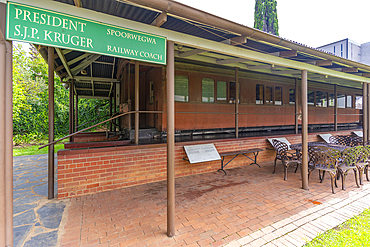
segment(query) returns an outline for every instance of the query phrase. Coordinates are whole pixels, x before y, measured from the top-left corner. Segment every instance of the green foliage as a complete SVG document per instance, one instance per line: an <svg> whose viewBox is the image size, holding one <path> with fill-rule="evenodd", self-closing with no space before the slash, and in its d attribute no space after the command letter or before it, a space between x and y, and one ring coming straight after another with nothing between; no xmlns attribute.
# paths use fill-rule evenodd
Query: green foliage
<svg viewBox="0 0 370 247"><path fill-rule="evenodd" d="M13 54L13 131L15 136L24 136L14 138L17 140L23 140L27 143L28 139L32 140L32 136L46 135L48 130L48 96L47 65L33 46L29 51L25 51L21 45L15 45ZM55 77L55 99L56 111L55 134L65 133L68 128L68 122L66 125L67 115L60 116L58 106L68 99L68 95L59 78Z"/></svg>
<svg viewBox="0 0 370 247"><path fill-rule="evenodd" d="M264 1L262 0L257 0L255 1L254 24L254 28L261 30L265 29L264 28L265 18L265 8Z"/></svg>
<svg viewBox="0 0 370 247"><path fill-rule="evenodd" d="M255 15L254 28L276 35L279 35L279 30L277 14L277 4L276 0L256 0L255 5Z"/></svg>
<svg viewBox="0 0 370 247"><path fill-rule="evenodd" d="M26 51L21 45L14 45L13 58L13 130L14 136L13 140L14 144L21 144L35 142L41 139L47 139L48 131L48 67L45 61L34 47L30 45L30 50ZM55 125L55 137L58 138L69 134L69 91L63 85L59 77L55 76L54 94L55 102ZM109 105L107 101L103 100L79 99L79 122L84 123L99 117L109 114ZM96 121L83 127L87 127L100 121Z"/></svg>
<svg viewBox="0 0 370 247"><path fill-rule="evenodd" d="M370 209L366 209L362 214L351 219L346 222L335 229L329 231L321 235L316 238L311 242L306 245L307 247L330 246L356 247L361 246L370 246Z"/></svg>

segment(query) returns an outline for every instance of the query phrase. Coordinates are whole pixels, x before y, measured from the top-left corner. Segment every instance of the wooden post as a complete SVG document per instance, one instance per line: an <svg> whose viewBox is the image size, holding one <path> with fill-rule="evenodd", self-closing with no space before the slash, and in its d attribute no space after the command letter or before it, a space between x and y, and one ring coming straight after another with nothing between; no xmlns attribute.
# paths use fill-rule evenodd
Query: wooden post
<svg viewBox="0 0 370 247"><path fill-rule="evenodd" d="M69 88L69 134L75 133L74 132L74 79L72 79ZM74 137L70 137L69 140L71 142L73 142ZM50 77L49 78L50 80Z"/></svg>
<svg viewBox="0 0 370 247"><path fill-rule="evenodd" d="M113 112L112 105L112 97L110 97L109 100L109 104L110 118L112 117L112 110ZM112 131L113 130L113 126L112 121L113 120L109 121L109 130Z"/></svg>
<svg viewBox="0 0 370 247"><path fill-rule="evenodd" d="M298 114L299 116L298 108L299 110L298 103L298 94L299 90L298 85L298 78L295 78L295 134L298 134L299 132L298 117L299 117Z"/></svg>
<svg viewBox="0 0 370 247"><path fill-rule="evenodd" d="M308 116L307 95L307 70L302 70L301 75L301 85L302 109L302 171L302 187L304 190L308 190Z"/></svg>
<svg viewBox="0 0 370 247"><path fill-rule="evenodd" d="M5 179L6 177L5 186L5 205L6 217L5 221L6 229L6 246L12 246L13 242L13 133L12 94L13 81L12 76L12 41L6 41L6 54L5 65L6 69L5 84L5 164Z"/></svg>
<svg viewBox="0 0 370 247"><path fill-rule="evenodd" d="M334 102L334 130L336 131L338 130L337 117L338 112L337 105L338 101L337 103L337 85L334 85L334 99L335 97Z"/></svg>
<svg viewBox="0 0 370 247"><path fill-rule="evenodd" d="M48 120L49 130L49 135L48 142L50 143L54 141L54 47L48 47L48 88L49 96L48 100L49 108ZM48 147L48 199L54 199L54 143ZM70 107L73 106L70 102ZM71 110L70 113L71 115Z"/></svg>
<svg viewBox="0 0 370 247"><path fill-rule="evenodd" d="M77 132L78 130L77 126L78 128L78 96L76 93L75 98L75 118L74 116L75 124L74 131Z"/></svg>
<svg viewBox="0 0 370 247"><path fill-rule="evenodd" d="M238 111L239 101L239 89L238 72L238 67L235 67L235 95L236 93L235 100L235 138L238 138L238 117L239 109Z"/></svg>
<svg viewBox="0 0 370 247"><path fill-rule="evenodd" d="M6 11L6 4L0 2L0 246L13 246L13 138L12 103L12 41L5 41Z"/></svg>
<svg viewBox="0 0 370 247"><path fill-rule="evenodd" d="M167 235L172 238L175 234L175 171L174 167L175 157L174 159L175 147L174 132L175 128L174 97L174 42L168 40L167 45L167 104Z"/></svg>
<svg viewBox="0 0 370 247"><path fill-rule="evenodd" d="M112 105L112 112L111 116L116 113L116 83L114 83L113 86L113 90ZM116 131L116 125L113 123L116 123L116 119L115 119L111 121L113 125L112 128L113 131Z"/></svg>
<svg viewBox="0 0 370 247"><path fill-rule="evenodd" d="M137 61L135 61L135 112L135 144L139 144L139 112L138 114L139 108L139 78L140 80L139 71L139 62Z"/></svg>
<svg viewBox="0 0 370 247"><path fill-rule="evenodd" d="M365 103L367 102L366 118L367 122L366 129L367 127L367 140L370 140L370 118L369 120L370 114L370 100L369 96L370 92L370 85L369 83L365 83L367 86L367 94Z"/></svg>

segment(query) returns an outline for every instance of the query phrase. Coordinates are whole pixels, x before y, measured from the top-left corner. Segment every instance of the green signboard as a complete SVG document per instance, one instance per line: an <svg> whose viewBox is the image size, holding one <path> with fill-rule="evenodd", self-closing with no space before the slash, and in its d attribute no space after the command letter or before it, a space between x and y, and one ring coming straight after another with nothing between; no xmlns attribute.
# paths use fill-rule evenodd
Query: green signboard
<svg viewBox="0 0 370 247"><path fill-rule="evenodd" d="M25 5L16 3L7 2L7 27L6 38L10 40L20 41L43 45L82 51L142 61L160 64L166 64L166 38L159 36L119 27L69 15Z"/></svg>

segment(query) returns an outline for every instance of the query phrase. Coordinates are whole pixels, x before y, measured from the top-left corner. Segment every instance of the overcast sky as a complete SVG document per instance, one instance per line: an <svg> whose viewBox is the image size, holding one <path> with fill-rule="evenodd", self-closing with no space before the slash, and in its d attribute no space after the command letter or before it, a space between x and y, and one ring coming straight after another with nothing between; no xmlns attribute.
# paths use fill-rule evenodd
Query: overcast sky
<svg viewBox="0 0 370 247"><path fill-rule="evenodd" d="M277 0L277 7L279 26L279 33L281 37L301 43L313 47L317 47L343 39L348 38L355 42L360 44L370 42L370 0ZM227 19L248 26L253 27L254 21L254 8L255 0L175 0L182 3Z"/></svg>

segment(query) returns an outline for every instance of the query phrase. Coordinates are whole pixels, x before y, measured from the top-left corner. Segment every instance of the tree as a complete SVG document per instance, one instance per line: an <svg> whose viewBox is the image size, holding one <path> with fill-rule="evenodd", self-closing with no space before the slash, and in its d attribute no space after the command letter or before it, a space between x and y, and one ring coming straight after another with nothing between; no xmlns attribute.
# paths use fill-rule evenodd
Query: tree
<svg viewBox="0 0 370 247"><path fill-rule="evenodd" d="M35 47L31 46L26 51L23 46L15 44L13 51L13 129L14 136L12 140L16 143L28 143L31 141L46 139L48 132L48 66ZM54 86L55 104L54 108L55 112L55 136L58 138L67 135L69 131L69 92L63 85L59 77L54 77L55 84ZM109 113L109 102L105 100L91 99L84 99L82 97L79 101L79 120L81 124ZM103 120L99 120L84 126L85 128Z"/></svg>
<svg viewBox="0 0 370 247"><path fill-rule="evenodd" d="M276 0L256 0L255 5L255 17L254 28L276 35L279 35L279 31L277 13L277 4Z"/></svg>

